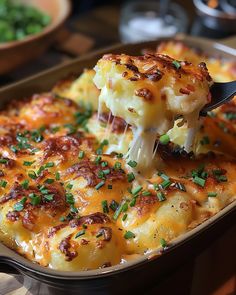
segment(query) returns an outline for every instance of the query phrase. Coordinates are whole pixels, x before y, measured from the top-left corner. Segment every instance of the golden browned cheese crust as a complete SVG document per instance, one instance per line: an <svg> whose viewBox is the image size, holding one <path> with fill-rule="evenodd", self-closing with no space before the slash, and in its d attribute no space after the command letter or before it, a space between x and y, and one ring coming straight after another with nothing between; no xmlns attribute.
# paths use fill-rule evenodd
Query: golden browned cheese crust
<svg viewBox="0 0 236 295"><path fill-rule="evenodd" d="M36 94L26 100L13 102L0 113L0 240L13 249L30 260L43 266L59 270L76 271L107 267L129 259L135 255L142 255L156 249L170 247L175 238L189 231L215 214L235 200L236 192L235 130L236 110L234 102L226 105L206 118L199 133L198 153L186 153L176 142L158 146L157 155L161 160L162 166L149 177L145 179L127 169L124 157L118 153L106 154L106 150L114 143L106 141L106 131L111 128L115 141L119 141L126 129L126 142L132 139L129 129L124 121L118 117L116 123L110 124L115 121L105 113L98 120L97 115L96 102L93 109L86 104L86 97L81 99L85 102L78 105L73 98L65 98L54 95L56 87L52 93ZM129 65L129 59L123 61L128 64L126 78L143 78L138 71ZM160 60L160 64L178 76L178 72L170 63L170 59L164 56ZM160 79L160 74L153 69L148 79ZM97 92L86 85L83 95ZM206 75L204 67L200 67L198 75ZM138 93L146 97L146 91ZM185 58L173 56L176 60ZM105 58L117 59L110 55ZM140 63L140 58L132 62ZM187 70L191 65L185 65ZM98 100L95 94L93 99Z"/></svg>

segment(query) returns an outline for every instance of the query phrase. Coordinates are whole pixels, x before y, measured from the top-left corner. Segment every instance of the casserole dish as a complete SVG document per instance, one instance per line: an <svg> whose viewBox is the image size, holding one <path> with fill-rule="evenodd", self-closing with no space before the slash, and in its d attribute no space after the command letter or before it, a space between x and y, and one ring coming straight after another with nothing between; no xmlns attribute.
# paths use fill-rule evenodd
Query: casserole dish
<svg viewBox="0 0 236 295"><path fill-rule="evenodd" d="M176 239L162 255L156 251L126 263L102 269L80 272L66 272L53 270L44 268L27 260L1 244L0 245L0 260L1 270L10 271L9 267L12 267L24 274L43 282L52 288L52 292L58 293L59 288L63 294L63 289L69 294L115 294L123 292L146 289L155 284L171 270L177 267L199 251L206 247L209 242L230 225L235 217L235 205L233 202L210 219L189 232ZM81 73L83 69L93 67L96 62L103 54L109 52L114 53L139 54L143 48L153 48L157 46L158 41L154 41L130 45L120 45L89 54L81 59L78 59L66 65L60 66L33 77L4 88L0 90L1 106L13 97L19 99L23 97L28 96L36 92L47 91L59 80L72 73ZM202 39L182 36L181 39L188 45L192 47L199 48L214 55L232 59L236 57L236 50L226 45ZM19 93L19 97L16 97L16 93Z"/></svg>

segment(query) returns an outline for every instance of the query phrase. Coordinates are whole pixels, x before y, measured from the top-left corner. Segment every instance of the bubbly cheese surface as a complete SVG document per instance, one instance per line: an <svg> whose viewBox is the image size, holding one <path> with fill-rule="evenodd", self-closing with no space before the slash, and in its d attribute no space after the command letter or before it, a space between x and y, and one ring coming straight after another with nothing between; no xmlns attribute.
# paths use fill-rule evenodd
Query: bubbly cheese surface
<svg viewBox="0 0 236 295"><path fill-rule="evenodd" d="M176 125L168 132L171 141L167 144L158 144L153 161L158 157L160 166L147 177L141 177L128 169L124 155L133 139L131 125L123 119L112 115L105 109L98 116L97 111L99 91L92 82L94 71L88 71L85 80L83 75L74 81L66 80L56 85L50 93L36 94L27 99L13 102L0 112L0 241L30 260L43 266L59 270L76 271L108 267L158 249L162 252L171 245L175 238L189 231L215 214L236 199L236 152L235 147L236 137L236 105L235 101L221 107L201 120L194 147L192 153L187 153L183 148L188 127L185 123L181 128ZM228 75L234 80L233 63L215 60L217 67L216 73L209 71L213 77L227 70ZM174 42L171 48L175 59L186 59L174 55L179 45ZM198 60L203 57L189 50L184 51L191 53ZM94 100L93 108L86 103ZM79 81L80 87L73 86Z"/></svg>

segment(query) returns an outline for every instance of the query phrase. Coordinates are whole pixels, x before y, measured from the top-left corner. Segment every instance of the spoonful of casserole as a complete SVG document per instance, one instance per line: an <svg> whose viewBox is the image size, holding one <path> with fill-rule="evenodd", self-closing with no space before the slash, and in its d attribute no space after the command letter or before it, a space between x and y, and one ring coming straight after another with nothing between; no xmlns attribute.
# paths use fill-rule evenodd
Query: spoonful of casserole
<svg viewBox="0 0 236 295"><path fill-rule="evenodd" d="M129 56L124 54L118 55L108 54L99 60L95 68L96 73L94 79L94 83L101 92L99 98L99 104L98 113L111 112L113 116L122 118L131 126L133 134L133 139L130 144L126 159L137 162L137 168L141 171L151 168L155 153L156 141L157 137L162 135L172 128L176 119L182 117L182 124L186 122L188 129L188 135L185 144L185 149L189 151L193 141L195 132L198 128L199 122L199 115L204 106L211 104L211 97L210 88L213 84L205 63L201 63L197 66L185 61L177 61L166 55L158 54L147 54L143 56Z"/></svg>

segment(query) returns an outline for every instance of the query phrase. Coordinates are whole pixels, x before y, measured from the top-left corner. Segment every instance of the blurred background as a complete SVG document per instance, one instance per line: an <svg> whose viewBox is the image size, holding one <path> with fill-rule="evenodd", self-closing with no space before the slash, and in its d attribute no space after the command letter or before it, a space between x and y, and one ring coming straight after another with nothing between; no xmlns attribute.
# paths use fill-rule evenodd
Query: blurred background
<svg viewBox="0 0 236 295"><path fill-rule="evenodd" d="M177 34L184 33L216 39L224 38L236 34L236 0L148 0L71 0L0 0L0 37L0 74L0 87L8 84L71 59L93 50L119 42L135 42L156 39L160 37L171 37ZM14 7L14 3L35 7L37 11L28 10L18 6Z"/></svg>

